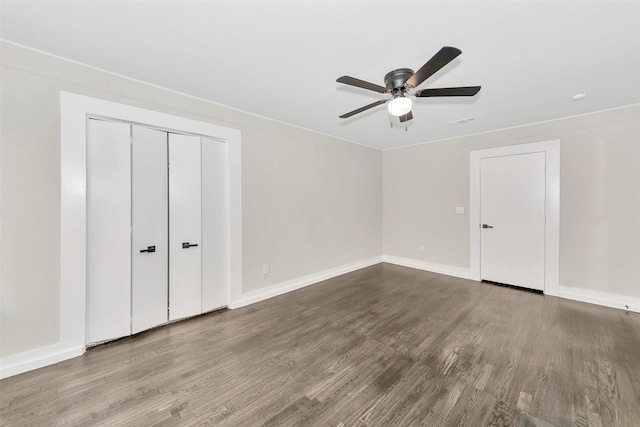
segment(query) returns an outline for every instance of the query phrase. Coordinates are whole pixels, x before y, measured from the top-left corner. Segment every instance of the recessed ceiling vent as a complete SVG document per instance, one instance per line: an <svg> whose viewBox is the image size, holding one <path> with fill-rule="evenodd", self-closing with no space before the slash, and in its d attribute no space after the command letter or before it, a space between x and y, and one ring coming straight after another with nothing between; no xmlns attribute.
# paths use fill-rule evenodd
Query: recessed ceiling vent
<svg viewBox="0 0 640 427"><path fill-rule="evenodd" d="M465 124L469 122L475 121L477 119L474 117L468 117L470 118L466 118L449 122L447 123L450 125L458 125Z"/></svg>

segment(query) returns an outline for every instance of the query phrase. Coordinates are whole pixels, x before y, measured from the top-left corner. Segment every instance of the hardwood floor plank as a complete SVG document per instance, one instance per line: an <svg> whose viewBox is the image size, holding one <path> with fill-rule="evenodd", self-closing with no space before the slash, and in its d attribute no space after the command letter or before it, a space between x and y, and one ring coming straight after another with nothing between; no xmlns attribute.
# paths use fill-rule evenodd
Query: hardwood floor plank
<svg viewBox="0 0 640 427"><path fill-rule="evenodd" d="M488 420L491 415L497 399L489 393L485 392L473 385L468 384L458 400L457 404L453 407L446 420L442 425L448 427L479 426L483 426L488 424Z"/></svg>

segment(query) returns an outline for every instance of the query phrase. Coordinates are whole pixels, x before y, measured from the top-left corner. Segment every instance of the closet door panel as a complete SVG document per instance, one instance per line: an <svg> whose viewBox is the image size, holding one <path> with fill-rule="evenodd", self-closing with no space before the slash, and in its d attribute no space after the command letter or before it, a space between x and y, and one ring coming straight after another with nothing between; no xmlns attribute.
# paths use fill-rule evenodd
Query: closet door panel
<svg viewBox="0 0 640 427"><path fill-rule="evenodd" d="M130 125L90 119L88 123L87 164L87 237L88 313L88 343L99 342L130 335L131 291L131 193Z"/></svg>
<svg viewBox="0 0 640 427"><path fill-rule="evenodd" d="M201 295L201 185L201 142L199 137L169 134L169 243L170 247L169 254L170 263L169 268L169 319L174 320L201 313L202 300Z"/></svg>
<svg viewBox="0 0 640 427"><path fill-rule="evenodd" d="M202 311L204 312L227 306L227 197L226 144L218 141L202 138L202 157Z"/></svg>
<svg viewBox="0 0 640 427"><path fill-rule="evenodd" d="M167 133L133 125L132 162L132 294L131 327L133 334L168 322L168 185L167 156Z"/></svg>

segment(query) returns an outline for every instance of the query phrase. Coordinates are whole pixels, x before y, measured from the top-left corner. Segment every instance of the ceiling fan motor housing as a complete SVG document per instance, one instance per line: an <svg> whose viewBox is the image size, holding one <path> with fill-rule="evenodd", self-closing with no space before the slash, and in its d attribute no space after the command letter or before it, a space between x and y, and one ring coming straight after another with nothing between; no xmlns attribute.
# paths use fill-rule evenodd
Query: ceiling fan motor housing
<svg viewBox="0 0 640 427"><path fill-rule="evenodd" d="M384 80L386 88L393 92L399 92L404 90L406 81L414 74L414 71L408 68L402 68L393 70L386 74Z"/></svg>

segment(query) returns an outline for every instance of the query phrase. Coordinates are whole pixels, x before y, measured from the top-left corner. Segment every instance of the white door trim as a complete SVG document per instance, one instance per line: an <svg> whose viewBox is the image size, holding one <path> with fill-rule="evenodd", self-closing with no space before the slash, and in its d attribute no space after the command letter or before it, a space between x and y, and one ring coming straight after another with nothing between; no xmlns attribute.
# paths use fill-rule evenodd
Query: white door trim
<svg viewBox="0 0 640 427"><path fill-rule="evenodd" d="M228 305L242 298L242 204L241 181L241 134L239 130L117 103L61 91L60 96L61 136L61 212L60 307L60 341L59 354L69 358L83 354L86 346L86 285L87 224L86 211L87 207L86 186L86 154L87 118L91 116L145 125L162 130L203 136L225 142L227 151L228 219Z"/></svg>
<svg viewBox="0 0 640 427"><path fill-rule="evenodd" d="M480 198L480 160L486 158L542 152L546 153L545 160L546 164L545 177L546 184L545 207L546 212L545 235L545 294L559 296L559 220L560 188L560 140L545 141L480 150L470 151L470 206L469 210L470 220L470 279L480 281Z"/></svg>

